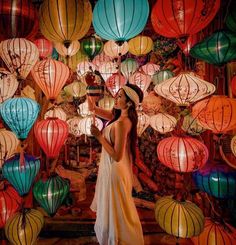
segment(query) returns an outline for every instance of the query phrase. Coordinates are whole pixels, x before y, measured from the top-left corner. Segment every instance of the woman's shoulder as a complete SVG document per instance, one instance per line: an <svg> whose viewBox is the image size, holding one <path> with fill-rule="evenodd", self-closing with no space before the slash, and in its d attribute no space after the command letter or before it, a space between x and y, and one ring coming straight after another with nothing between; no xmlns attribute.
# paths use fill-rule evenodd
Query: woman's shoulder
<svg viewBox="0 0 236 245"><path fill-rule="evenodd" d="M132 124L131 120L127 117L128 118L123 118L118 120L114 122L114 126L124 130L126 130L130 129L130 128Z"/></svg>

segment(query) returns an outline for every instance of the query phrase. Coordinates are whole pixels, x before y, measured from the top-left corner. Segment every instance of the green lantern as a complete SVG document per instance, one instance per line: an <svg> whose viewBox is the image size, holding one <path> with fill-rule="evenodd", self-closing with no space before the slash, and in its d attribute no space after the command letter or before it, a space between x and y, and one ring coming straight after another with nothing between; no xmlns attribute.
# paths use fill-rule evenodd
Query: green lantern
<svg viewBox="0 0 236 245"><path fill-rule="evenodd" d="M236 32L236 9L235 7L231 9L226 19L226 25L231 31Z"/></svg>
<svg viewBox="0 0 236 245"><path fill-rule="evenodd" d="M206 61L208 63L220 66L226 63L231 60L235 59L236 57L236 35L228 31L218 31L212 34L212 35L201 42L195 45L190 51L191 56L198 59Z"/></svg>
<svg viewBox="0 0 236 245"><path fill-rule="evenodd" d="M103 43L100 39L93 37L89 37L83 40L82 39L81 46L81 51L87 55L91 59L92 59L102 51L103 47Z"/></svg>

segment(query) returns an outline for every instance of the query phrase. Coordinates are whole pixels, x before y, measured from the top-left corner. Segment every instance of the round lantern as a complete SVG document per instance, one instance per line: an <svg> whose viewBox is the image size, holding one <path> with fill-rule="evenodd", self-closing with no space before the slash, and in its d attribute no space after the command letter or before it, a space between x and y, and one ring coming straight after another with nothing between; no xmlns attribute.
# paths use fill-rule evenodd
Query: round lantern
<svg viewBox="0 0 236 245"><path fill-rule="evenodd" d="M204 229L200 235L196 237L191 238L192 241L194 245L234 245L236 242L236 229L232 226L224 222L224 223L216 221L210 218L206 218L205 220Z"/></svg>
<svg viewBox="0 0 236 245"><path fill-rule="evenodd" d="M40 108L39 104L35 101L31 99L22 97L18 97L20 98L14 98L6 100L5 102L0 105L0 112L2 117L4 121L15 134L16 134L17 138L23 140L27 138L28 134L37 118Z"/></svg>
<svg viewBox="0 0 236 245"><path fill-rule="evenodd" d="M204 130L205 132L205 128L202 127L197 121L197 120L190 115L186 115L184 118L182 125L182 129L186 132L191 135L200 135Z"/></svg>
<svg viewBox="0 0 236 245"><path fill-rule="evenodd" d="M53 176L51 176L47 179L36 182L33 188L33 194L35 198L40 205L50 216L54 216L57 210L61 205L63 201L69 192L70 185L70 181L61 177L57 175Z"/></svg>
<svg viewBox="0 0 236 245"><path fill-rule="evenodd" d="M137 135L140 137L147 127L149 126L150 122L150 117L148 115L141 111L138 111L138 116L137 131Z"/></svg>
<svg viewBox="0 0 236 245"><path fill-rule="evenodd" d="M90 59L92 59L101 52L103 48L103 44L102 40L92 36L82 40L81 43L81 51L85 53Z"/></svg>
<svg viewBox="0 0 236 245"><path fill-rule="evenodd" d="M108 110L112 110L112 109L114 105L114 98L110 96L104 96L103 98L98 101L98 106L103 109Z"/></svg>
<svg viewBox="0 0 236 245"><path fill-rule="evenodd" d="M222 65L236 58L236 38L235 34L228 31L218 31L214 33L209 37L208 37L201 42L196 44L190 51L190 55L194 57L195 58L206 61L208 63L216 65Z"/></svg>
<svg viewBox="0 0 236 245"><path fill-rule="evenodd" d="M177 76L169 79L155 86L154 89L157 94L167 99L172 101L178 105L181 106L187 106L192 103L202 99L214 93L215 91L215 87L214 85L210 83L205 81L192 73L186 72L182 72Z"/></svg>
<svg viewBox="0 0 236 245"><path fill-rule="evenodd" d="M235 157L236 157L236 134L231 140L231 150Z"/></svg>
<svg viewBox="0 0 236 245"><path fill-rule="evenodd" d="M67 117L67 115L63 109L59 107L53 107L47 111L44 116L44 119L51 118L49 117L57 118L63 121L66 121Z"/></svg>
<svg viewBox="0 0 236 245"><path fill-rule="evenodd" d="M76 54L80 48L80 42L76 40L70 43L68 47L63 44L59 42L55 43L55 48L59 54L65 57L70 57Z"/></svg>
<svg viewBox="0 0 236 245"><path fill-rule="evenodd" d="M160 66L150 62L148 62L148 63L144 65L140 68L141 72L143 72L147 75L152 76L157 72L159 71L160 67Z"/></svg>
<svg viewBox="0 0 236 245"><path fill-rule="evenodd" d="M195 35L190 35L186 40L182 42L180 41L176 42L178 43L178 45L182 51L185 55L185 56L189 56L191 48L196 44L197 40L197 34L193 34Z"/></svg>
<svg viewBox="0 0 236 245"><path fill-rule="evenodd" d="M14 156L5 161L3 165L2 170L3 175L13 186L21 196L22 196L28 193L33 182L40 169L40 160L32 156L25 154L24 155L24 162L23 166L20 162L20 154L15 154Z"/></svg>
<svg viewBox="0 0 236 245"><path fill-rule="evenodd" d="M39 52L37 46L33 43L23 38L13 38L15 39L10 39L2 41L0 44L0 55L3 60L11 72L16 74L18 79L26 79L26 78L31 70L33 68L39 57Z"/></svg>
<svg viewBox="0 0 236 245"><path fill-rule="evenodd" d="M151 17L151 21L154 29L157 33L163 36L170 38L177 38L190 35L198 32L207 26L212 20L216 14L219 9L220 5L220 0L209 1L197 0L190 1L186 0L181 1L169 0L158 0L152 9Z"/></svg>
<svg viewBox="0 0 236 245"><path fill-rule="evenodd" d="M44 224L44 218L41 212L37 210L33 209L24 209L21 211L16 213L10 218L8 220L4 228L7 239L14 245L28 245L35 244L38 236Z"/></svg>
<svg viewBox="0 0 236 245"><path fill-rule="evenodd" d="M107 88L112 95L114 98L115 96L121 87L123 87L126 83L126 78L120 74L118 73L113 74L111 77L109 77L105 83Z"/></svg>
<svg viewBox="0 0 236 245"><path fill-rule="evenodd" d="M68 134L68 127L67 123L57 118L47 118L47 119L37 122L34 127L34 133L39 144L49 159L50 158L54 158L58 156L61 148L62 146L65 142L67 138Z"/></svg>
<svg viewBox="0 0 236 245"><path fill-rule="evenodd" d="M46 0L41 4L39 12L40 28L43 35L49 40L55 42L59 42L64 43L67 47L73 41L81 39L88 31L90 27L92 18L92 9L89 0L60 0L56 1Z"/></svg>
<svg viewBox="0 0 236 245"><path fill-rule="evenodd" d="M166 113L158 113L158 114L151 116L150 121L150 126L155 130L162 134L173 131L175 129L177 122L176 118Z"/></svg>
<svg viewBox="0 0 236 245"><path fill-rule="evenodd" d="M21 203L21 198L18 194L14 188L9 185L5 185L4 188L5 189L0 190L0 229L2 229L5 225L8 219L15 213L19 210Z"/></svg>
<svg viewBox="0 0 236 245"><path fill-rule="evenodd" d="M84 61L77 64L77 75L80 77L84 76L87 72L94 72L96 70L96 66L92 63L88 61Z"/></svg>
<svg viewBox="0 0 236 245"><path fill-rule="evenodd" d="M155 217L157 222L164 231L179 238L188 238L199 235L202 231L204 227L204 218L203 214L201 210L198 206L193 203L189 201L180 201L176 200L171 196L166 196L157 200L155 207Z"/></svg>
<svg viewBox="0 0 236 245"><path fill-rule="evenodd" d="M151 38L147 36L137 36L137 37L130 39L128 43L129 47L129 52L134 55L139 56L148 54L153 48L153 42Z"/></svg>
<svg viewBox="0 0 236 245"><path fill-rule="evenodd" d="M174 73L169 70L163 70L161 71L160 71L156 73L152 76L152 81L154 85L156 85L162 83L162 82L171 78L174 76Z"/></svg>
<svg viewBox="0 0 236 245"><path fill-rule="evenodd" d="M7 69L1 68L0 71L0 103L1 103L9 98L13 96L16 91L18 87L18 82L14 74L11 73L6 70Z"/></svg>
<svg viewBox="0 0 236 245"><path fill-rule="evenodd" d="M39 38L34 41L34 43L37 47L39 51L39 58L42 59L49 57L52 54L53 50L53 46L52 42L44 38Z"/></svg>
<svg viewBox="0 0 236 245"><path fill-rule="evenodd" d="M106 55L112 58L116 58L120 56L124 55L128 52L129 48L129 46L127 42L125 42L121 44L114 42L116 41L111 40L109 41L107 41L104 46L104 51Z"/></svg>
<svg viewBox="0 0 236 245"><path fill-rule="evenodd" d="M145 74L141 72L136 71L133 75L130 76L129 82L132 84L134 84L138 86L143 92L144 93L146 92L151 82L151 78L150 76Z"/></svg>
<svg viewBox="0 0 236 245"><path fill-rule="evenodd" d="M228 98L225 96L218 96L214 95L207 99L198 102L193 106L192 111L192 116L197 119L200 125L207 129L209 129L218 134L223 133L232 129L236 128L236 100L234 99Z"/></svg>
<svg viewBox="0 0 236 245"><path fill-rule="evenodd" d="M147 0L140 0L128 1L118 0L114 1L106 0L99 0L96 4L93 11L93 26L97 34L101 37L107 40L125 41L139 34L144 28L146 24L148 18L149 12L149 4ZM129 16L129 18L126 17Z"/></svg>
<svg viewBox="0 0 236 245"><path fill-rule="evenodd" d="M24 37L28 39L32 37L37 33L38 29L38 21L37 10L34 6L31 1L25 0L2 0L0 7L0 40L3 40L11 38L15 38Z"/></svg>
<svg viewBox="0 0 236 245"><path fill-rule="evenodd" d="M114 62L105 62L101 64L98 69L101 75L104 80L105 81L115 73L118 71L118 65Z"/></svg>
<svg viewBox="0 0 236 245"><path fill-rule="evenodd" d="M77 80L74 81L74 82L66 86L65 86L63 90L65 91L65 93L74 98L77 98L82 97L86 95L86 87L87 87L84 83L80 82Z"/></svg>
<svg viewBox="0 0 236 245"><path fill-rule="evenodd" d="M77 111L80 116L85 117L89 116L93 113L89 110L88 102L87 99L86 101L78 106L78 110Z"/></svg>
<svg viewBox="0 0 236 245"><path fill-rule="evenodd" d="M79 123L81 119L81 117L74 117L72 118L67 120L67 123L69 127L69 133L75 136L75 137L79 137L81 134L80 130L79 129Z"/></svg>
<svg viewBox="0 0 236 245"><path fill-rule="evenodd" d="M13 132L9 131L4 128L0 128L0 167L1 169L2 165L6 159L10 158L15 152L19 143L19 142L16 136Z"/></svg>
<svg viewBox="0 0 236 245"><path fill-rule="evenodd" d="M229 29L233 32L236 32L236 20L235 15L236 17L236 10L235 5L234 7L229 9L229 12L226 19L226 25L228 28Z"/></svg>
<svg viewBox="0 0 236 245"><path fill-rule="evenodd" d="M100 54L96 55L92 61L93 64L97 67L99 67L102 63L107 62L113 61L112 60L112 58L107 55L106 54L103 50ZM105 48L106 43L104 46L104 50Z"/></svg>
<svg viewBox="0 0 236 245"><path fill-rule="evenodd" d="M92 124L96 124L94 125L101 131L103 127L103 124L101 120L97 118L94 119L93 116L88 116L80 120L79 125L79 129L82 135L83 134L84 134L88 136L92 136L91 133L90 129Z"/></svg>
<svg viewBox="0 0 236 245"><path fill-rule="evenodd" d="M176 171L181 172L190 172L195 171L203 167L208 159L208 149L204 144L197 140L193 138L185 136L179 137L181 136L173 136L164 139L160 141L157 147L157 154L159 159L161 163L170 168Z"/></svg>
<svg viewBox="0 0 236 245"><path fill-rule="evenodd" d="M32 70L32 75L35 81L39 86L42 90L48 99L53 100L55 100L59 94L62 88L66 82L69 77L70 71L69 73L69 68L61 62L51 59L46 59L37 63Z"/></svg>
<svg viewBox="0 0 236 245"><path fill-rule="evenodd" d="M132 74L138 69L138 63L135 59L129 58L125 60L121 63L120 67L121 71L121 72L127 80L128 79L129 79Z"/></svg>

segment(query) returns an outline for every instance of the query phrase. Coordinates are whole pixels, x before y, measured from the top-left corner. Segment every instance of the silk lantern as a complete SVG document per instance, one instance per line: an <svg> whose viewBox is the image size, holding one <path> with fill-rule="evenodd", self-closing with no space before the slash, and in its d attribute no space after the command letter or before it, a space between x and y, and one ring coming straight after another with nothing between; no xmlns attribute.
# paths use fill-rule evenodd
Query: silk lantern
<svg viewBox="0 0 236 245"><path fill-rule="evenodd" d="M50 216L54 216L57 210L61 205L65 198L69 192L70 185L70 181L61 177L57 175L53 175L55 176L51 176L47 179L40 180L36 182L33 188L33 194L36 200L40 205Z"/></svg>
<svg viewBox="0 0 236 245"><path fill-rule="evenodd" d="M232 32L221 30L223 31L218 31L214 33L209 37L208 37L201 42L192 47L189 54L195 58L206 61L208 63L220 66L236 58L236 38L235 34L231 33Z"/></svg>
<svg viewBox="0 0 236 245"><path fill-rule="evenodd" d="M89 116L93 113L89 110L88 101L86 100L85 102L80 104L78 107L77 111L80 116L85 117Z"/></svg>
<svg viewBox="0 0 236 245"><path fill-rule="evenodd" d="M149 4L147 0L140 0L128 1L118 0L114 1L106 0L99 0L96 4L93 11L93 26L97 34L101 37L107 40L121 41L125 41L139 34L144 28L146 24L148 18L149 12ZM126 17L129 16L129 18Z"/></svg>
<svg viewBox="0 0 236 245"><path fill-rule="evenodd" d="M79 129L79 123L81 119L82 118L77 116L72 118L71 118L67 120L67 123L69 127L69 133L75 136L75 137L79 137L81 134L80 130Z"/></svg>
<svg viewBox="0 0 236 245"><path fill-rule="evenodd" d="M157 147L157 155L161 163L170 168L176 171L181 172L190 172L195 171L203 167L208 159L208 150L206 146L202 143L196 139L190 137L184 136L173 136L164 139L160 141Z"/></svg>
<svg viewBox="0 0 236 245"><path fill-rule="evenodd" d="M162 101L161 97L157 95L154 91L151 91L148 95L144 97L142 104L142 108L144 112L150 116L153 115L157 114L161 109L162 107Z"/></svg>
<svg viewBox="0 0 236 245"><path fill-rule="evenodd" d="M207 1L199 0L188 1L188 0L179 1L171 0L158 0L152 9L151 15L151 19L152 25L155 31L159 34L166 37L171 38L178 38L190 35L198 32L207 26L212 20L216 14L220 7L220 0Z"/></svg>
<svg viewBox="0 0 236 245"><path fill-rule="evenodd" d="M115 102L114 98L110 96L105 95L103 98L98 101L98 106L103 109L108 110L112 110L113 107Z"/></svg>
<svg viewBox="0 0 236 245"><path fill-rule="evenodd" d="M14 98L6 100L5 102L0 105L0 112L2 117L4 121L9 127L16 135L18 139L23 140L27 138L28 134L37 118L40 108L39 104L35 101L31 99L22 97L17 97L19 98Z"/></svg>
<svg viewBox="0 0 236 245"><path fill-rule="evenodd" d="M39 57L40 59L44 59L48 57L52 54L53 50L53 46L52 42L44 38L39 38L35 40L34 39L34 43L37 47L39 52Z"/></svg>
<svg viewBox="0 0 236 245"><path fill-rule="evenodd" d="M104 46L104 51L106 55L112 58L116 58L124 55L128 52L129 48L129 46L127 42L125 42L121 44L114 42L116 41L111 40L109 41L107 41Z"/></svg>
<svg viewBox="0 0 236 245"><path fill-rule="evenodd" d="M40 146L43 150L48 158L55 158L59 155L61 147L65 142L67 138L68 134L68 126L66 122L61 120L57 118L48 118L37 122L34 127L34 133L37 140Z"/></svg>
<svg viewBox="0 0 236 245"><path fill-rule="evenodd" d="M137 36L129 40L128 44L129 46L129 52L134 55L139 56L148 54L153 48L153 42L151 38L147 36L145 36L139 35L141 36Z"/></svg>
<svg viewBox="0 0 236 245"><path fill-rule="evenodd" d="M83 83L77 80L76 80L70 84L66 86L65 86L63 90L65 91L65 93L74 98L77 98L82 97L86 95L86 88L87 86Z"/></svg>
<svg viewBox="0 0 236 245"><path fill-rule="evenodd" d="M102 63L107 62L108 62L112 61L112 57L111 57L105 54L107 53L103 52L105 51L103 50L101 53L94 57L94 60L93 58L92 63L96 66L94 67L99 67ZM106 45L105 43L104 48L105 50L105 45Z"/></svg>
<svg viewBox="0 0 236 245"><path fill-rule="evenodd" d="M84 76L87 72L94 72L96 70L96 66L92 63L88 61L84 61L77 64L77 75L80 77Z"/></svg>
<svg viewBox="0 0 236 245"><path fill-rule="evenodd" d="M25 164L21 165L20 160L20 154L15 154L14 156L5 161L3 165L2 170L3 175L13 186L21 196L22 196L28 193L35 178L39 171L40 167L40 161L39 159L29 155L25 154L24 155L24 163Z"/></svg>
<svg viewBox="0 0 236 245"><path fill-rule="evenodd" d="M109 77L105 83L106 86L109 91L114 98L115 96L121 87L122 88L126 83L126 78L120 74L118 73L113 74L111 77Z"/></svg>
<svg viewBox="0 0 236 245"><path fill-rule="evenodd" d="M33 68L39 57L39 52L37 46L33 43L23 38L13 38L15 39L10 39L2 41L0 44L0 55L10 71L11 72L17 75L17 77L19 80L23 79L27 79L26 78L31 70Z"/></svg>
<svg viewBox="0 0 236 245"><path fill-rule="evenodd" d="M44 120L45 119L52 117L55 118L55 117L63 121L66 121L67 117L67 114L66 113L62 108L54 106L55 107L50 108L52 109L47 110L47 111L44 116Z"/></svg>
<svg viewBox="0 0 236 245"><path fill-rule="evenodd" d="M234 5L231 9L230 7L226 20L226 25L230 31L231 30L232 32L236 32L236 21L235 17L236 13L236 9Z"/></svg>
<svg viewBox="0 0 236 245"><path fill-rule="evenodd" d="M143 72L147 75L152 76L157 72L159 71L160 67L160 66L151 62L149 62L147 63L140 68L141 72Z"/></svg>
<svg viewBox="0 0 236 245"><path fill-rule="evenodd" d="M231 81L231 87L233 95L236 96L236 76L233 76L232 80Z"/></svg>
<svg viewBox="0 0 236 245"><path fill-rule="evenodd" d="M163 70L161 71L160 71L156 73L152 76L152 81L154 85L156 85L162 83L162 82L171 78L174 76L174 73L169 70Z"/></svg>
<svg viewBox="0 0 236 245"><path fill-rule="evenodd" d="M44 224L44 218L41 212L35 209L23 209L22 211L15 213L12 217L8 219L4 229L5 230L5 234L8 240L14 245L30 245L35 244L38 236Z"/></svg>
<svg viewBox="0 0 236 245"><path fill-rule="evenodd" d="M101 75L105 82L106 82L108 78L112 76L112 75L118 71L118 65L116 63L112 62L105 62L101 64L98 69Z"/></svg>
<svg viewBox="0 0 236 245"><path fill-rule="evenodd" d="M159 95L167 99L172 101L178 105L181 106L187 106L212 94L215 92L215 87L214 85L210 83L205 81L192 73L186 72L182 72L177 76L164 81L164 82L158 84L154 87L154 91Z"/></svg>
<svg viewBox="0 0 236 245"><path fill-rule="evenodd" d="M138 111L138 116L137 131L137 135L140 137L147 127L149 126L150 122L150 117L142 111Z"/></svg>
<svg viewBox="0 0 236 245"><path fill-rule="evenodd" d="M132 84L134 84L138 86L143 92L144 93L146 92L151 82L151 78L150 76L138 71L137 71L131 75L129 79L129 82Z"/></svg>
<svg viewBox="0 0 236 245"><path fill-rule="evenodd" d="M125 60L121 63L120 68L122 74L122 76L123 74L126 79L129 79L132 74L138 69L138 63L135 59L129 58Z"/></svg>
<svg viewBox="0 0 236 245"><path fill-rule="evenodd" d="M70 46L66 46L59 42L55 43L55 48L59 54L63 56L64 57L70 57L76 54L80 48L80 42L76 40L74 41L73 41L68 45Z"/></svg>
<svg viewBox="0 0 236 245"><path fill-rule="evenodd" d="M230 147L231 145L231 150L235 157L236 157L236 134L231 140L231 144Z"/></svg>
<svg viewBox="0 0 236 245"><path fill-rule="evenodd" d="M190 115L186 115L183 120L183 122L181 128L186 132L191 135L200 135L204 130L205 132L205 128L202 127L197 121L197 120Z"/></svg>
<svg viewBox="0 0 236 245"><path fill-rule="evenodd" d="M179 40L177 43L180 48L185 55L185 56L189 56L190 55L190 51L192 47L196 44L197 40L197 34L193 34L195 35L191 35L185 40L183 42Z"/></svg>
<svg viewBox="0 0 236 245"><path fill-rule="evenodd" d="M203 231L204 225L204 217L201 209L195 204L189 201L180 201L176 200L171 196L166 196L157 200L155 207L155 217L157 222L163 230L167 233L175 236L179 238L188 238L199 235Z"/></svg>
<svg viewBox="0 0 236 245"><path fill-rule="evenodd" d="M103 127L103 125L102 121L98 118L95 117L95 120L93 116L88 116L80 120L79 125L79 129L82 135L83 134L84 134L88 136L92 136L91 133L91 125L94 124L95 124L96 127L101 131Z"/></svg>
<svg viewBox="0 0 236 245"><path fill-rule="evenodd" d="M65 84L67 80L69 77L69 68L65 65L62 62L51 59L44 59L46 60L39 61L33 68L31 73L34 79L37 84L42 90L46 96L48 100L55 100L59 94L62 88Z"/></svg>
<svg viewBox="0 0 236 245"><path fill-rule="evenodd" d="M16 91L18 87L18 82L14 74L11 73L6 70L7 69L1 68L0 71L0 103L1 103L9 98L13 96Z"/></svg>
<svg viewBox="0 0 236 245"><path fill-rule="evenodd" d="M81 51L87 55L91 60L102 51L103 47L103 43L102 40L92 36L87 38L86 38L81 41Z"/></svg>
<svg viewBox="0 0 236 245"><path fill-rule="evenodd" d="M226 97L227 96L214 95L207 99L205 99L196 103L192 108L192 116L197 119L197 120L201 126L202 125L204 128L212 130L214 134L215 133L220 134L228 131L232 129L236 128L236 100Z"/></svg>
<svg viewBox="0 0 236 245"><path fill-rule="evenodd" d="M60 42L68 47L71 42L77 40L81 39L88 31L90 27L92 18L92 9L89 0L60 0L56 1L46 0L41 4L39 12L40 30L45 37L49 40L55 42Z"/></svg>
<svg viewBox="0 0 236 245"><path fill-rule="evenodd" d="M5 184L4 188L1 190L0 191L0 229L2 229L5 225L8 219L15 213L20 209L21 201L22 201L21 198L13 187Z"/></svg>

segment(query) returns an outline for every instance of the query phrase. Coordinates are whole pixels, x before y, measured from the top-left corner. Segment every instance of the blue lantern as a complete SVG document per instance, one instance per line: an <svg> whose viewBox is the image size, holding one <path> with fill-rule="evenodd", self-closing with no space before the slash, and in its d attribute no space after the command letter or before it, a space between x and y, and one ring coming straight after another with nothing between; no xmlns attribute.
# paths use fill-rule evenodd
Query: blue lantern
<svg viewBox="0 0 236 245"><path fill-rule="evenodd" d="M2 104L0 106L0 112L2 117L4 121L9 127L16 135L18 139L23 140L27 138L29 132L37 118L40 108L39 104L35 101L31 99L27 98L20 97L16 98L12 98L7 100Z"/></svg>
<svg viewBox="0 0 236 245"><path fill-rule="evenodd" d="M144 28L146 24L149 14L149 4L147 0L117 0L113 1L109 0L98 0L94 8L93 13L93 26L97 34L101 37L107 40L125 41L139 34Z"/></svg>
<svg viewBox="0 0 236 245"><path fill-rule="evenodd" d="M40 169L40 160L32 156L24 154L24 165L20 164L20 154L15 154L13 157L6 160L4 164L3 163L2 171L3 175L13 186L21 196L22 196L28 193L33 182Z"/></svg>

